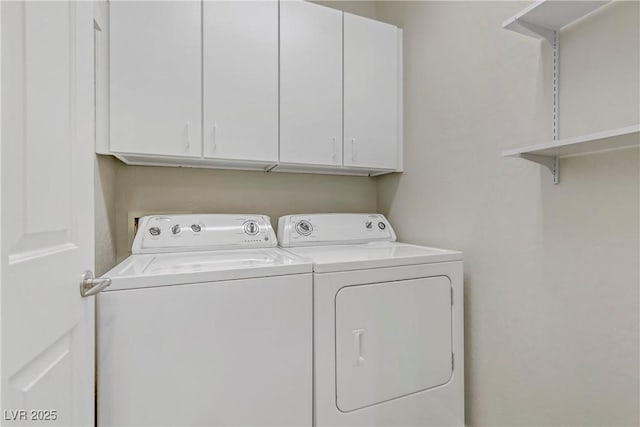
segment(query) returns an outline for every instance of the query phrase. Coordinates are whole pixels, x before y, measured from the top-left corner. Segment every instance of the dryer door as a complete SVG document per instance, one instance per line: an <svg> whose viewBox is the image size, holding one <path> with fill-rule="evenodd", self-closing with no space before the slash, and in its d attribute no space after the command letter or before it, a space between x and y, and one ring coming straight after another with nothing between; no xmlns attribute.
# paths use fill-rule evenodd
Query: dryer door
<svg viewBox="0 0 640 427"><path fill-rule="evenodd" d="M452 374L452 327L451 282L446 275L419 279L342 287L337 293L335 302L336 328L336 389L338 410L348 412L428 389L448 382Z"/></svg>

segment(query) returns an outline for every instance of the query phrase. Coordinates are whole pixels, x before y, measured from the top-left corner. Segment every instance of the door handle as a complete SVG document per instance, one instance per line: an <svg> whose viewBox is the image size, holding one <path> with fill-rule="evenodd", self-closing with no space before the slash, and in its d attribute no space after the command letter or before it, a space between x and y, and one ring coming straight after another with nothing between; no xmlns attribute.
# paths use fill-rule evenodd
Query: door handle
<svg viewBox="0 0 640 427"><path fill-rule="evenodd" d="M362 341L363 335L365 331L364 329L361 329L352 331L354 338L355 356L354 366L363 366L365 361L364 357L362 355Z"/></svg>
<svg viewBox="0 0 640 427"><path fill-rule="evenodd" d="M191 129L190 121L187 121L186 124L186 138L185 151L190 151L191 141Z"/></svg>
<svg viewBox="0 0 640 427"><path fill-rule="evenodd" d="M111 285L112 280L109 278L95 278L93 271L88 270L83 273L81 282L80 287L80 293L82 297L87 297L92 296L97 294L107 287Z"/></svg>
<svg viewBox="0 0 640 427"><path fill-rule="evenodd" d="M335 161L337 158L337 154L336 139L338 139L334 136L333 138L332 136L332 142L333 152L332 159Z"/></svg>
<svg viewBox="0 0 640 427"><path fill-rule="evenodd" d="M355 161L356 153L356 138L352 138L351 141L352 150L351 155L351 160L354 161Z"/></svg>
<svg viewBox="0 0 640 427"><path fill-rule="evenodd" d="M212 130L212 151L214 154L217 150L217 124L214 124Z"/></svg>

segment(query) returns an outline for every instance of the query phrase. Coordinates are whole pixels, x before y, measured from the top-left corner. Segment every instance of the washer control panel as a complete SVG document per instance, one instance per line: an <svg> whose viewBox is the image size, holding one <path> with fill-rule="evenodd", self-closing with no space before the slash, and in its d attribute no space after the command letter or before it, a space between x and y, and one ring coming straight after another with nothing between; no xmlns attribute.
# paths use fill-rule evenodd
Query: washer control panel
<svg viewBox="0 0 640 427"><path fill-rule="evenodd" d="M277 247L277 240L269 217L264 215L204 214L183 214L181 215L158 215L142 217L139 222L132 248L133 254L146 253L179 252L230 249L253 247Z"/></svg>
<svg viewBox="0 0 640 427"><path fill-rule="evenodd" d="M280 246L285 247L320 245L351 244L365 243L375 241L396 241L396 235L387 219L382 214L307 214L305 215L290 215L279 218L278 229L278 239Z"/></svg>

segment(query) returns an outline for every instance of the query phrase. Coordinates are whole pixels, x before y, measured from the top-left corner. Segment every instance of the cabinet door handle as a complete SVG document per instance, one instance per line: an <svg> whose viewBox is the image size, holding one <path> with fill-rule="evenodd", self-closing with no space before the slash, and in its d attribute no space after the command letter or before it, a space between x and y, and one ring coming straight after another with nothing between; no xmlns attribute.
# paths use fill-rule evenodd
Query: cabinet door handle
<svg viewBox="0 0 640 427"><path fill-rule="evenodd" d="M351 160L354 161L355 161L356 153L356 138L352 138L351 141L352 148L351 153Z"/></svg>
<svg viewBox="0 0 640 427"><path fill-rule="evenodd" d="M362 343L363 335L365 331L364 329L353 330L352 333L354 336L354 341L355 355L354 366L360 366L364 365L365 360L362 354Z"/></svg>
<svg viewBox="0 0 640 427"><path fill-rule="evenodd" d="M190 151L191 140L190 121L187 121L186 124L186 138L185 151Z"/></svg>
<svg viewBox="0 0 640 427"><path fill-rule="evenodd" d="M212 151L214 154L217 150L217 124L215 124L213 125L212 134Z"/></svg>
<svg viewBox="0 0 640 427"><path fill-rule="evenodd" d="M337 138L335 136L333 137L332 138L333 150L333 154L332 156L333 160L336 160L337 156L337 152L336 141Z"/></svg>

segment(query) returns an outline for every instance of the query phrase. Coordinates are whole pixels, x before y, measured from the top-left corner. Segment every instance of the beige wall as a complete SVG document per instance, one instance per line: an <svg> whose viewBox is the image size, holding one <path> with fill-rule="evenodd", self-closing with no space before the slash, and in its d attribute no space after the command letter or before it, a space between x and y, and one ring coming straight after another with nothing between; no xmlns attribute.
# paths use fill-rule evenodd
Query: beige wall
<svg viewBox="0 0 640 427"><path fill-rule="evenodd" d="M110 156L100 156L96 156L94 186L95 190L95 275L101 275L111 268L116 262L116 176L120 161Z"/></svg>
<svg viewBox="0 0 640 427"><path fill-rule="evenodd" d="M356 0L357 1L346 0L318 0L312 2L322 5L354 14L374 19L377 17L377 1L362 1Z"/></svg>
<svg viewBox="0 0 640 427"><path fill-rule="evenodd" d="M274 227L279 216L290 213L335 211L340 212L376 212L376 189L375 178L305 174L272 173L205 169L151 167L123 167L118 170L116 203L117 257L119 261L129 254L130 246L127 220L128 212L205 212L228 213L259 213L271 216Z"/></svg>
<svg viewBox="0 0 640 427"><path fill-rule="evenodd" d="M467 420L470 425L639 425L639 228L640 156L637 148L561 160L561 185L552 185L549 172L530 162L500 157L503 149L550 139L550 49L545 43L500 29L501 22L530 3L524 2L382 2L377 5L377 18L404 27L405 143L405 173L378 179L378 208L389 217L401 239L417 243L459 249L465 251L465 336ZM611 4L561 33L560 67L560 105L561 137L639 123L639 2Z"/></svg>

